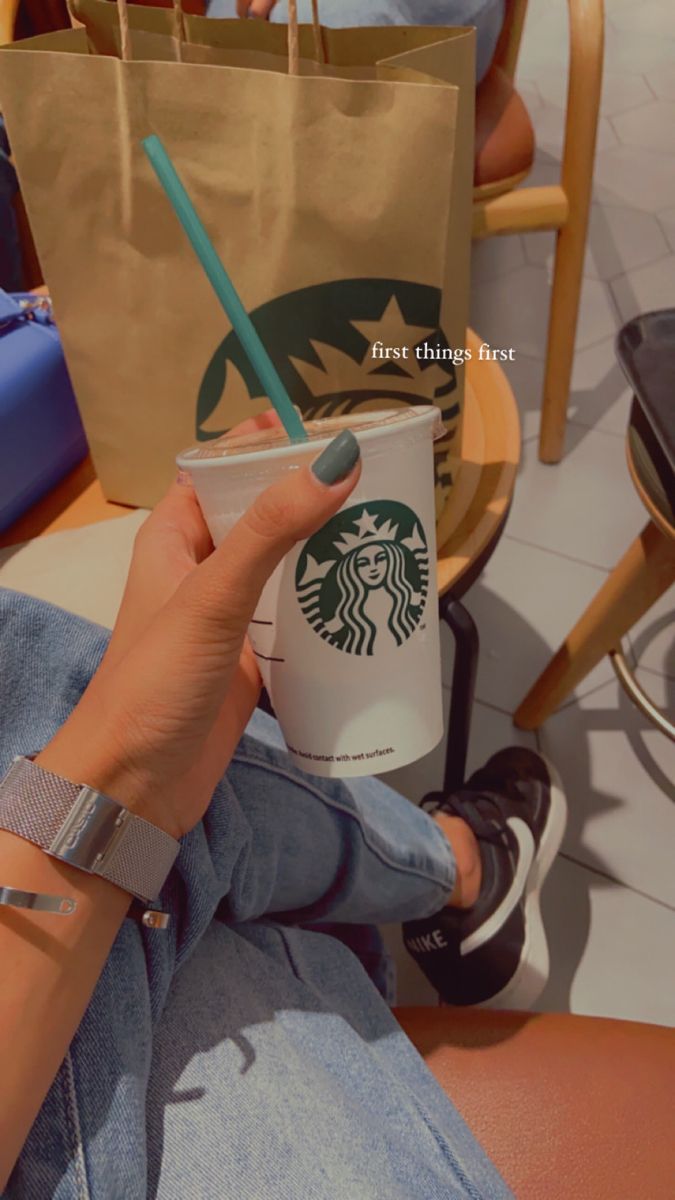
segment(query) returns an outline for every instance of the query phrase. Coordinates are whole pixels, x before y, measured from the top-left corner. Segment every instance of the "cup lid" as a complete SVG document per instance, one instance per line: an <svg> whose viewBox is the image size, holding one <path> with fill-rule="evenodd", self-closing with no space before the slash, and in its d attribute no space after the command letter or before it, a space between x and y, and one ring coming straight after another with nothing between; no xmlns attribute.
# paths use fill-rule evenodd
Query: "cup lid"
<svg viewBox="0 0 675 1200"><path fill-rule="evenodd" d="M310 420L304 423L309 442L292 442L283 428L275 426L242 435L227 433L211 441L193 444L177 456L178 466L195 469L231 459L252 461L270 456L270 451L275 458L295 455L309 443L327 442L344 429L349 428L357 435L360 442L375 440L398 434L404 425L412 434L413 428L431 424L431 436L434 441L445 433L440 411L435 405L416 405L387 410L363 411L321 419Z"/></svg>

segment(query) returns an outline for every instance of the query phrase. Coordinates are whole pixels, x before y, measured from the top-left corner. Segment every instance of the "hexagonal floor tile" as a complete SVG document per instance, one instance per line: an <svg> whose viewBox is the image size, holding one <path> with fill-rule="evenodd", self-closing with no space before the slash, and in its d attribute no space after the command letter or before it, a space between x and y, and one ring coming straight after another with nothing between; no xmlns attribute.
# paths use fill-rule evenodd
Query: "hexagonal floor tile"
<svg viewBox="0 0 675 1200"><path fill-rule="evenodd" d="M661 64L652 67L649 72L649 86L656 96L662 99L675 100L675 71L671 62L667 65Z"/></svg>
<svg viewBox="0 0 675 1200"><path fill-rule="evenodd" d="M513 236L495 237L474 242L472 247L471 280L473 286L499 277L515 270L525 264L525 256L521 238L518 234Z"/></svg>
<svg viewBox="0 0 675 1200"><path fill-rule="evenodd" d="M675 37L669 37L659 33L622 30L615 27L610 21L605 26L605 61L612 72L626 71L632 74L644 74L647 79L655 67L667 69L675 60ZM641 14L642 6L635 5L635 0L631 0L631 7L636 14Z"/></svg>
<svg viewBox="0 0 675 1200"><path fill-rule="evenodd" d="M491 755L507 746L516 744L536 748L537 742L535 733L518 730L513 726L510 716L477 701L474 705L471 720L471 732L467 765L467 776L484 764ZM402 768L381 775L382 781L417 805L430 792L439 790L443 783L450 703L450 689L444 686L443 690L445 734L444 738L434 750L423 758Z"/></svg>
<svg viewBox="0 0 675 1200"><path fill-rule="evenodd" d="M533 83L544 104L564 110L566 101L568 78L568 71L558 67L545 70L537 70L533 72ZM520 80L516 78L516 87L521 91Z"/></svg>
<svg viewBox="0 0 675 1200"><path fill-rule="evenodd" d="M613 118L613 126L620 141L624 144L637 146L671 154L675 151L675 103L667 100L655 100L636 109L618 115Z"/></svg>
<svg viewBox="0 0 675 1200"><path fill-rule="evenodd" d="M624 72L614 73L610 71L604 72L601 103L601 114L607 117L611 117L639 106L652 100L652 93L645 79L642 75Z"/></svg>
<svg viewBox="0 0 675 1200"><path fill-rule="evenodd" d="M477 623L481 642L476 695L479 700L504 712L513 713L532 685L606 579L606 571L523 542L505 534L480 579L470 590L464 602ZM578 693L583 694L613 679L613 672L609 660L603 660L580 685ZM444 662L450 661L447 645L452 639L447 627L441 627ZM543 468L551 475L562 469L558 466ZM535 442L526 447L536 454ZM450 674L446 669L445 682L449 684Z"/></svg>
<svg viewBox="0 0 675 1200"><path fill-rule="evenodd" d="M596 195L601 202L618 205L626 205L654 213L675 203L675 174L672 158L647 149L631 146L620 145L600 152L597 156L594 175Z"/></svg>
<svg viewBox="0 0 675 1200"><path fill-rule="evenodd" d="M534 358L517 352L513 361L500 364L505 372L513 390L520 412L522 436L524 443L538 436L540 427L542 391L543 387L544 365L543 358Z"/></svg>
<svg viewBox="0 0 675 1200"><path fill-rule="evenodd" d="M675 874L672 869L672 848L675 837L675 745L654 728L623 693L615 681L557 712L539 731L542 750L559 768L570 802L568 824L562 851L591 868L596 869L660 902L675 907Z"/></svg>
<svg viewBox="0 0 675 1200"><path fill-rule="evenodd" d="M536 1012L567 1012L647 1022L672 1027L675 1022L673 995L675 991L675 956L662 951L675 939L675 915L673 911L559 854L542 891L542 914L550 949L550 974L547 986L534 1007ZM397 1004L436 1006L439 998L403 946L400 925L382 927L385 943L396 964Z"/></svg>
<svg viewBox="0 0 675 1200"><path fill-rule="evenodd" d="M663 1024L670 1027L675 1023L675 956L664 952L664 946L670 946L675 938L675 915L672 910L559 855L542 892L542 915L550 947L551 972L547 986L535 1006L536 1011L565 1011Z"/></svg>
<svg viewBox="0 0 675 1200"><path fill-rule="evenodd" d="M668 241L673 250L675 250L675 205L658 213L657 217Z"/></svg>
<svg viewBox="0 0 675 1200"><path fill-rule="evenodd" d="M668 678L675 679L675 584L661 598L632 628L628 638L635 658L639 666Z"/></svg>
<svg viewBox="0 0 675 1200"><path fill-rule="evenodd" d="M668 246L658 220L652 215L629 207L594 204L591 209L587 250L584 267L584 275L593 279L609 280L636 267L650 263L668 254ZM522 236L527 261L537 264L545 264L551 271L555 244L553 238L536 234L527 234Z"/></svg>
<svg viewBox="0 0 675 1200"><path fill-rule="evenodd" d="M646 514L629 479L622 439L599 431L572 426L568 431L565 457L556 467L538 462L536 443L527 443L523 450L523 467L517 483L508 525L509 535L531 545L608 570L612 568L645 523Z"/></svg>
<svg viewBox="0 0 675 1200"><path fill-rule="evenodd" d="M546 105L533 114L533 121L536 143L550 153L560 157L562 152L565 128L565 114L564 109ZM618 141L616 134L608 119L601 117L598 123L597 140L597 150L603 150L616 145Z"/></svg>
<svg viewBox="0 0 675 1200"><path fill-rule="evenodd" d="M532 81L527 80L523 78L517 81L517 90L528 111L531 116L542 107L543 103L542 97L536 84Z"/></svg>
<svg viewBox="0 0 675 1200"><path fill-rule="evenodd" d="M675 37L675 8L670 0L643 0L640 4L630 3L617 5L613 3L609 8L608 17L615 29L632 33L649 34L659 37Z"/></svg>
<svg viewBox="0 0 675 1200"><path fill-rule="evenodd" d="M524 266L509 274L474 287L471 303L471 323L483 339L500 348L513 348L517 351L538 358L545 352L549 303L549 285L547 272L543 267ZM585 280L583 285L577 343L580 348L612 335L616 327L616 315L605 284L593 280Z"/></svg>
<svg viewBox="0 0 675 1200"><path fill-rule="evenodd" d="M638 668L635 672L637 680L654 703L671 715L675 710L675 635L671 640L671 661L673 672L669 677L646 668ZM675 634L675 595L673 601L673 610L671 614L671 635Z"/></svg>
<svg viewBox="0 0 675 1200"><path fill-rule="evenodd" d="M615 280L610 285L623 319L628 320L641 313L668 307L675 307L675 254L670 254L657 262L628 272Z"/></svg>
<svg viewBox="0 0 675 1200"><path fill-rule="evenodd" d="M570 419L579 424L621 437L625 436L628 423L632 392L617 361L614 346L614 338L608 338L576 354L573 369L569 411Z"/></svg>
<svg viewBox="0 0 675 1200"><path fill-rule="evenodd" d="M555 156L546 152L542 147L536 147L535 158L524 185L528 187L535 186L546 186L559 184L561 179L561 168L559 156Z"/></svg>
<svg viewBox="0 0 675 1200"><path fill-rule="evenodd" d="M526 259L528 263L546 268L549 280L552 278L556 243L556 234L551 231L537 231L537 232L521 234L521 238ZM585 266L583 275L590 275Z"/></svg>

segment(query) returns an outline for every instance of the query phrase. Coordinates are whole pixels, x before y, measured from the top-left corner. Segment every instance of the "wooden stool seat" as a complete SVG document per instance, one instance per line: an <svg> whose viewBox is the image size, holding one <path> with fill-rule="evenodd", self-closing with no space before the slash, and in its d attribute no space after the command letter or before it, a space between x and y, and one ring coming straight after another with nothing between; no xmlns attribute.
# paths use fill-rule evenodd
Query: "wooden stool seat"
<svg viewBox="0 0 675 1200"><path fill-rule="evenodd" d="M479 360L478 355L481 339L470 329L467 335L467 346L473 354L467 365L464 420L462 436L462 466L438 525L439 544L437 574L439 595L452 591L462 595L475 568L498 536L506 520L514 490L520 459L521 438L518 408L506 376L496 362Z"/></svg>

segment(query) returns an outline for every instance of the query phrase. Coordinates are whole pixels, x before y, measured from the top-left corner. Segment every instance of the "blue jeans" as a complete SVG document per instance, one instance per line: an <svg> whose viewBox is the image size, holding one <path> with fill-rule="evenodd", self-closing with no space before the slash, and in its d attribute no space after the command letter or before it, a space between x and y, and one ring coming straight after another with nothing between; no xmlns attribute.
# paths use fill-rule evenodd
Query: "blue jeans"
<svg viewBox="0 0 675 1200"><path fill-rule="evenodd" d="M5 1196L25 1200L331 1200L451 1200L500 1200L511 1195L397 1023L360 960L335 934L335 923L354 927L428 915L444 903L453 885L455 868L447 841L428 816L376 780L328 781L305 775L289 764L275 721L257 712L201 824L187 835L161 898L172 917L168 934L145 930L125 920L76 1036L24 1147ZM108 637L106 631L38 601L0 589L0 773L14 755L37 750L66 718L101 659Z"/></svg>
<svg viewBox="0 0 675 1200"><path fill-rule="evenodd" d="M477 81L481 80L489 67L503 23L505 0L320 0L319 9L321 21L327 27L340 28L387 25L476 26ZM211 17L236 17L236 0L209 0L207 14ZM286 0L278 0L269 19L274 22L286 23L288 10ZM304 23L311 22L311 0L299 0L298 6L299 20Z"/></svg>

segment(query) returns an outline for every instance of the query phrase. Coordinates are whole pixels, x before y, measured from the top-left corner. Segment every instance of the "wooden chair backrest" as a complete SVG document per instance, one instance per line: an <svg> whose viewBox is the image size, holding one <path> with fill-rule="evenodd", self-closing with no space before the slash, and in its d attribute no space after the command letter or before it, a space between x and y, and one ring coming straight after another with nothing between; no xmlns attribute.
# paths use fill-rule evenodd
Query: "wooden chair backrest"
<svg viewBox="0 0 675 1200"><path fill-rule="evenodd" d="M9 44L14 40L14 32L19 0L0 0L0 45Z"/></svg>

